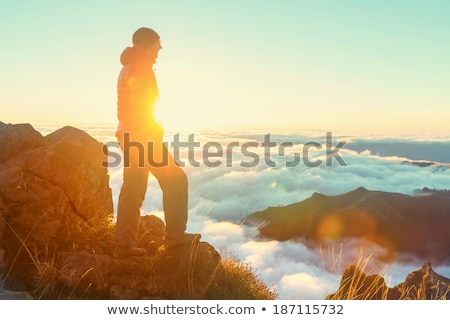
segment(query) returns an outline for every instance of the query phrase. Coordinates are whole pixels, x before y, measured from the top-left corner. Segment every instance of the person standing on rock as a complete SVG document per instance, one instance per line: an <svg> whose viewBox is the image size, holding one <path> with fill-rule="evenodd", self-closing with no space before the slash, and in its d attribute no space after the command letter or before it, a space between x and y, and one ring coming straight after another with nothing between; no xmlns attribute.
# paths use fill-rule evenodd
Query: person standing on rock
<svg viewBox="0 0 450 320"><path fill-rule="evenodd" d="M186 174L175 161L162 142L163 136L163 128L155 119L153 111L156 102L159 96L157 82L152 68L162 47L160 37L153 29L143 27L135 31L132 37L133 46L125 48L121 55L120 60L123 66L118 77L117 90L117 112L118 124L116 135L124 155L123 181L118 201L115 247L112 255L118 257L146 255L146 248L136 247L140 221L140 211L147 189L149 172L153 174L158 181L163 194L163 203L166 226L165 242L170 246L190 243L199 239L201 235L195 234L189 234L185 233L188 214L188 182Z"/></svg>

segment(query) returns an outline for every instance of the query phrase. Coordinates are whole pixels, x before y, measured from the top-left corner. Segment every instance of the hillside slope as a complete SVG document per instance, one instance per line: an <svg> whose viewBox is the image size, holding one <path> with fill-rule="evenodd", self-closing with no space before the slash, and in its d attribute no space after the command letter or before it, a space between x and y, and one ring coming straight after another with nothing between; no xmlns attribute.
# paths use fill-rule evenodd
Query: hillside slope
<svg viewBox="0 0 450 320"><path fill-rule="evenodd" d="M260 230L261 236L282 241L299 239L310 240L317 243L330 239L334 240L346 238L364 238L393 252L402 252L409 253L425 260L431 260L441 262L449 258L450 248L450 192L435 192L427 189L416 195L412 195L370 190L361 187L347 193L333 196L328 196L316 193L306 200L283 207L270 207L263 211L254 213L245 220L247 224L261 224Z"/></svg>

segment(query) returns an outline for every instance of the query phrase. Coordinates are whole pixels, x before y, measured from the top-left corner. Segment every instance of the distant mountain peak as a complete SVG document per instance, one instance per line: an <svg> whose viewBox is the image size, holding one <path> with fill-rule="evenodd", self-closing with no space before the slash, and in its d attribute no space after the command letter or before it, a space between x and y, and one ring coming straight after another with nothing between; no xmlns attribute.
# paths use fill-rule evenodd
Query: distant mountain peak
<svg viewBox="0 0 450 320"><path fill-rule="evenodd" d="M379 275L366 275L358 266L352 265L348 266L343 273L340 285L336 293L328 295L325 299L332 300L342 299L363 300L403 300L408 299L419 300L427 300L450 299L450 279L436 273L432 268L430 262L425 262L421 268L408 274L405 281L392 288L388 287L384 279Z"/></svg>
<svg viewBox="0 0 450 320"><path fill-rule="evenodd" d="M408 253L419 257L425 260L441 261L449 259L450 245L450 191L426 193L426 197L419 195L409 195L392 192L369 190L363 187L359 187L346 193L332 196L328 196L316 193L303 201L282 207L274 207L249 215L248 220L259 221L261 226L259 230L262 236L281 241L304 239L319 244L325 241L331 241L348 238L366 239L387 249L392 256L401 253Z"/></svg>

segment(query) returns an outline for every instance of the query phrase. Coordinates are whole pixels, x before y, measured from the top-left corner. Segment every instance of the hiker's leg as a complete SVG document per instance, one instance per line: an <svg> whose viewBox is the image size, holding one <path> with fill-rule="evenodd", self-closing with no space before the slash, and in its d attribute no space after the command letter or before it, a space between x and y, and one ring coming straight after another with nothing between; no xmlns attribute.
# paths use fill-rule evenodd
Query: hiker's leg
<svg viewBox="0 0 450 320"><path fill-rule="evenodd" d="M139 157L137 148L130 150L124 150L124 152L129 152L129 163L124 162L123 175L123 181L118 201L116 232L116 246L130 246L132 247L136 245L140 221L140 209L145 198L148 180L148 168L139 165Z"/></svg>
<svg viewBox="0 0 450 320"><path fill-rule="evenodd" d="M188 182L186 174L169 153L165 145L161 143L154 143L153 148L152 159L150 159L151 165L149 169L158 181L163 194L163 202L166 226L166 234L168 238L176 238L184 235L186 228L188 212Z"/></svg>

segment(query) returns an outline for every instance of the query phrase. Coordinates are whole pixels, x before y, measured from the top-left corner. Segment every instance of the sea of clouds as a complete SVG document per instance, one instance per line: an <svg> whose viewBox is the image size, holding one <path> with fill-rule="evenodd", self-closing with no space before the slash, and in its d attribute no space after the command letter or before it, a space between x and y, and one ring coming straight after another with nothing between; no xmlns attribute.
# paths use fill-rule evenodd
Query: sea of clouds
<svg viewBox="0 0 450 320"><path fill-rule="evenodd" d="M190 156L187 148L180 148L180 159L186 164L184 168L189 180L189 213L188 232L202 233L202 240L208 242L224 255L229 254L249 263L257 275L267 284L274 287L280 299L322 299L337 289L343 271L347 265L367 260L366 272L381 273L391 287L405 280L407 274L420 268L424 262L408 259L387 263L377 258L383 256L384 249L357 239L352 239L320 248L311 249L305 243L289 241L283 242L261 239L256 226L245 225L242 221L250 214L263 210L270 206L283 206L304 200L316 192L328 195L335 195L350 191L361 186L367 189L412 194L415 190L425 188L448 189L450 178L449 164L445 162L445 154L450 155L450 144L442 137L422 137L356 136L332 133L332 148L345 141L341 149L335 150L346 165L342 165L336 157L331 157L331 165L327 167L326 132L312 131L301 133L237 128L228 130L204 131L195 133L195 141L200 142L200 147L193 148ZM207 166L202 161L204 143L212 141L217 142L225 147L234 142L241 146L247 142L259 143L259 147L249 149L261 159L255 167L247 168L242 166L242 162L252 160L237 147L233 149L227 163L224 155L209 160L221 160L222 164L216 167ZM163 219L161 191L156 180L150 175L147 195L142 208L142 214L153 214ZM313 167L305 165L301 160L297 166L286 168L286 163L292 160L295 153L300 153L308 142L319 143L321 147L309 148L308 159L312 162L322 161L321 165ZM268 166L264 160L265 150L261 145L266 134L278 145L284 142L292 143L284 151L284 155L280 155L277 148L271 149L270 159L276 166ZM117 165L109 168L114 203L116 208L122 178L122 165ZM115 141L112 128L100 127L90 127L85 130L102 142ZM450 266L432 266L441 275L450 277ZM407 161L416 160L435 161L438 165L420 166ZM392 146L396 142L408 148L399 148L396 155ZM188 133L178 135L179 141L188 141ZM170 144L174 138L174 134L166 133L166 141ZM189 156L199 162L199 166L189 165ZM433 145L422 159L426 145ZM417 159L411 154L416 146ZM117 148L112 147L112 152L118 152ZM376 151L370 149L375 145Z"/></svg>

